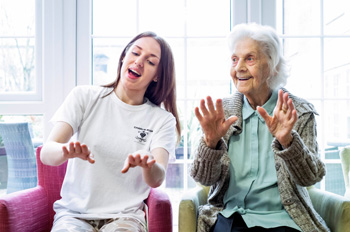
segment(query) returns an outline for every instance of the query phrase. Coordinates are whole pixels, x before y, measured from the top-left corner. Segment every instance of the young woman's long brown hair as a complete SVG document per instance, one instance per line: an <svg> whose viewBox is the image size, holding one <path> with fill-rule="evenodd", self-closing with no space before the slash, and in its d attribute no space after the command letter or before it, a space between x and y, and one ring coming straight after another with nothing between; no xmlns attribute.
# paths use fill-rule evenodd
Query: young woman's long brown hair
<svg viewBox="0 0 350 232"><path fill-rule="evenodd" d="M141 38L146 37L150 37L156 40L159 44L161 48L161 58L158 66L157 75L157 82L152 81L148 87L145 93L145 97L149 99L152 103L158 106L162 105L167 111L173 114L176 119L176 124L178 139L180 142L181 134L181 128L178 114L177 110L176 97L176 91L175 70L173 54L171 49L168 43L162 38L153 32L145 32L138 35L131 40L124 49L121 54L119 60L118 64L117 77L115 81L103 87L112 87L114 91L118 84L121 77L121 72L122 62L127 52L134 42Z"/></svg>

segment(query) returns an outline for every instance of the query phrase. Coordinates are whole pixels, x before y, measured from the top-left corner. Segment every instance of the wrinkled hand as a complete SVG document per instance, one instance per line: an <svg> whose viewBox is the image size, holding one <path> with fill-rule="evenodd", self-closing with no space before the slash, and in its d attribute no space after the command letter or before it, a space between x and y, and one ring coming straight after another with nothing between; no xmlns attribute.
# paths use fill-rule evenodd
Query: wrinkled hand
<svg viewBox="0 0 350 232"><path fill-rule="evenodd" d="M124 166L121 172L124 173L128 172L129 168L132 168L138 166L143 167L141 168L151 169L152 167L156 162L156 161L152 156L150 153L146 153L141 151L137 151L132 154L129 154L124 163Z"/></svg>
<svg viewBox="0 0 350 232"><path fill-rule="evenodd" d="M226 121L224 111L221 98L216 101L215 109L212 99L208 95L207 100L208 109L203 98L200 102L200 106L201 114L198 107L195 108L195 114L200 124L205 135L205 141L208 147L214 149L219 141L226 133L231 125L237 120L236 116L229 117Z"/></svg>
<svg viewBox="0 0 350 232"><path fill-rule="evenodd" d="M274 137L279 141L281 145L285 148L289 147L293 139L291 132L297 120L297 113L294 107L293 101L289 98L288 93L283 94L283 90L279 90L278 95L278 100L272 116L268 115L264 108L258 106L257 110L264 119L269 130Z"/></svg>
<svg viewBox="0 0 350 232"><path fill-rule="evenodd" d="M83 160L87 160L89 163L93 164L95 161L91 152L87 146L88 145L82 144L81 146L80 142L71 142L69 145L69 149L65 146L62 147L63 154L64 158L68 159L75 158L79 158Z"/></svg>

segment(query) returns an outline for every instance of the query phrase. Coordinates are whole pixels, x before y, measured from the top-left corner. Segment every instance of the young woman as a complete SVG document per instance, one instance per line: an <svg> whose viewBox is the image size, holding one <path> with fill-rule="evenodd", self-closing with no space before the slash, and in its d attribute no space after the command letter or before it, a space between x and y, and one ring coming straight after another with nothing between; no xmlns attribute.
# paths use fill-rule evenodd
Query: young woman
<svg viewBox="0 0 350 232"><path fill-rule="evenodd" d="M44 164L51 165L59 165L68 160L67 170L61 191L61 199L54 203L55 216L54 225L51 231L146 231L146 226L143 200L147 198L151 187L159 187L164 180L169 157L175 157L176 131L179 139L180 133L180 127L176 104L176 96L174 62L172 52L165 40L150 31L138 35L128 43L120 57L116 81L106 86L79 86L74 88L52 119L55 123L54 127L42 149L41 159ZM77 141L69 142L74 134L77 134Z"/></svg>

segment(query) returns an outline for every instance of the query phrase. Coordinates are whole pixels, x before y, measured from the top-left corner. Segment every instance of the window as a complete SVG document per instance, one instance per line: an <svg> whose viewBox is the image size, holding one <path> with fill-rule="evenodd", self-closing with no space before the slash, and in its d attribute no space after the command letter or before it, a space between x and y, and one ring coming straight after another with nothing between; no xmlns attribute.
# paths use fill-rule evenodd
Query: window
<svg viewBox="0 0 350 232"><path fill-rule="evenodd" d="M339 156L339 150L343 147L349 145L350 141L348 136L349 132L347 127L350 108L348 103L350 99L348 92L350 64L350 57L348 52L342 52L347 48L350 41L350 26L346 23L350 18L350 3L345 0L338 0L334 1L326 0L321 1L317 0L304 1L300 0L277 0L277 28L283 42L285 56L289 59L291 66L291 74L286 87L293 93L308 100L314 104L320 115L317 119L318 127L318 140L320 147L321 154L325 160L327 171L326 179L321 183L321 188L344 196L345 188Z"/></svg>
<svg viewBox="0 0 350 232"><path fill-rule="evenodd" d="M76 23L76 0L55 1L51 0L1 0L0 5L0 109L0 122L25 121L32 122L35 144L42 143L47 136L51 129L50 119L68 93L76 84ZM0 183L5 183L4 170L7 158L0 153ZM10 83L20 83L17 88L15 84L10 84L5 88L3 82ZM30 81L25 79L23 73L30 77ZM2 184L0 188L1 195L3 186ZM41 81L42 77L45 77L45 81ZM1 153L5 149L1 148ZM9 58L6 60L2 57Z"/></svg>
<svg viewBox="0 0 350 232"><path fill-rule="evenodd" d="M41 68L40 57L36 56L41 52L40 46L36 46L41 42L40 36L41 34L41 27L36 27L40 22L40 4L36 4L35 0L26 1L20 0L4 0L0 2L0 60L0 100L22 100L26 101L31 100L37 100L41 98Z"/></svg>
<svg viewBox="0 0 350 232"><path fill-rule="evenodd" d="M43 135L43 118L42 111L37 109L44 107L39 103L42 99L41 62L41 15L42 6L40 0L2 0L0 3L0 122L26 121L32 123L33 133L33 143L37 146L42 143ZM6 192L7 184L7 161L5 153L4 145L0 134L0 170L0 195Z"/></svg>
<svg viewBox="0 0 350 232"><path fill-rule="evenodd" d="M4 115L1 120L5 120L7 115L17 116L38 115L42 118L42 139L45 139L51 129L51 124L48 122L69 92L77 83L76 77L77 73L76 62L76 37L77 33L76 24L76 0L67 0L57 1L49 0L45 1L41 0L2 0L0 3L0 51L0 115ZM42 80L44 76L45 81Z"/></svg>

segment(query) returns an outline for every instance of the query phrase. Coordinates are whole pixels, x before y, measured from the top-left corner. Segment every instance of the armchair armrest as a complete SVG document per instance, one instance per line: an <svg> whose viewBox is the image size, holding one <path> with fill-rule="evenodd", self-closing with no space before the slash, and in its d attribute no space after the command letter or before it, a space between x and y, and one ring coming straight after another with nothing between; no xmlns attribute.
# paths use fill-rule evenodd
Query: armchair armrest
<svg viewBox="0 0 350 232"><path fill-rule="evenodd" d="M0 231L50 231L49 218L49 214L48 201L47 196L45 191L42 187L38 186L37 187L20 191L5 195L0 198Z"/></svg>
<svg viewBox="0 0 350 232"><path fill-rule="evenodd" d="M320 190L314 187L307 188L313 204L315 209L321 216L326 222L331 231L337 232L341 232L350 231L350 200L349 200L342 196L338 195L325 191Z"/></svg>
<svg viewBox="0 0 350 232"><path fill-rule="evenodd" d="M173 221L172 220L172 208L170 200L167 194L160 189L152 188L150 192L149 196L145 201L145 202L148 207L148 228L150 232L162 232L166 231L168 232L172 232Z"/></svg>
<svg viewBox="0 0 350 232"><path fill-rule="evenodd" d="M207 203L207 200L209 187L202 186L198 184L195 188L185 193L184 194L181 199L179 206L179 231L182 232L191 232L196 231L197 220L198 212L198 207Z"/></svg>

